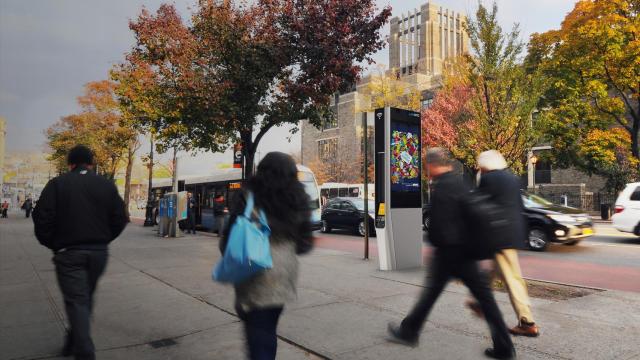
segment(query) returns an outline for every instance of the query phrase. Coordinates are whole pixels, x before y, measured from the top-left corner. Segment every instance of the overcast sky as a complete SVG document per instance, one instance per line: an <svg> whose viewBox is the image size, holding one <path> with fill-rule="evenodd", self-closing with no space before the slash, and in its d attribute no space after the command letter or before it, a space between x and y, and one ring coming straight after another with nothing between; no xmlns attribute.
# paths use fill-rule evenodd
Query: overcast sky
<svg viewBox="0 0 640 360"><path fill-rule="evenodd" d="M128 27L129 19L135 18L143 6L154 11L164 0L1 0L0 5L0 116L7 119L7 151L38 150L43 149L44 130L61 117L77 111L76 97L81 94L83 85L88 82L105 78L112 65L122 60L124 53L133 45L133 36ZM523 39L528 39L529 34L558 28L566 13L574 7L575 0L498 0L499 17L503 27L510 29L514 22L520 22ZM273 129L264 139L260 152L275 150L294 152L300 148L299 136L295 136L288 142L288 128ZM419 7L425 0L377 0L380 6L391 4L394 15ZM473 13L477 5L477 0L441 0L433 2L452 10ZM202 154L194 160L183 154L185 169L189 172L201 171ZM189 8L196 0L174 0L175 5L183 17L189 17ZM376 61L386 64L388 56L386 48L375 55ZM229 154L222 156L205 156L212 161L225 161Z"/></svg>

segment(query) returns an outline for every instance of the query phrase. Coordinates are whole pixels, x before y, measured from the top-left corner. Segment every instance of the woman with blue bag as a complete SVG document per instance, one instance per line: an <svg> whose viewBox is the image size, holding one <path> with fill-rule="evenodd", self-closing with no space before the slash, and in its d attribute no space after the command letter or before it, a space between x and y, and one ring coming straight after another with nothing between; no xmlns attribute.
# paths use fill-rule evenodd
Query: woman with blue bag
<svg viewBox="0 0 640 360"><path fill-rule="evenodd" d="M254 270L249 266L239 270L241 281L228 280L234 283L236 298L236 310L244 324L250 360L275 359L277 347L276 331L279 318L286 303L295 299L298 273L298 262L297 255L309 252L312 247L310 200L298 178L296 165L291 156L278 152L271 152L265 156L259 164L256 174L246 183L242 192L237 194L231 205L229 223L220 242L220 249L224 256L222 262L228 255L225 250L238 250L238 234L247 234L245 240L245 251L255 254L247 257L257 259L258 270ZM268 234L268 249L270 255L262 253L260 242ZM219 264L214 273L214 277L223 275ZM247 223L247 214L255 228L251 230Z"/></svg>

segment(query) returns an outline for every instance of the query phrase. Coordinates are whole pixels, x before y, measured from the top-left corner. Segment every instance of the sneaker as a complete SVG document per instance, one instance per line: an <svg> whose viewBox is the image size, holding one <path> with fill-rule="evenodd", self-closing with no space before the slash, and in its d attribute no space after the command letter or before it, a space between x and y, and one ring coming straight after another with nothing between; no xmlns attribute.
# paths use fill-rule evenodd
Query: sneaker
<svg viewBox="0 0 640 360"><path fill-rule="evenodd" d="M533 323L529 324L521 322L520 324L510 329L509 331L512 335L517 336L535 337L539 336L539 328Z"/></svg>
<svg viewBox="0 0 640 360"><path fill-rule="evenodd" d="M471 300L470 300L465 303L466 307L470 309L475 316L479 318L484 318L484 315L482 310L480 304L475 301Z"/></svg>
<svg viewBox="0 0 640 360"><path fill-rule="evenodd" d="M515 350L512 349L510 352L502 353L500 353L496 352L494 348L489 348L484 351L485 356L490 358L503 360L507 360L516 359L516 355Z"/></svg>
<svg viewBox="0 0 640 360"><path fill-rule="evenodd" d="M412 336L408 336L404 334L400 326L389 322L388 327L388 332L390 336L388 337L388 341L399 344L412 347L416 347L418 344L418 335Z"/></svg>

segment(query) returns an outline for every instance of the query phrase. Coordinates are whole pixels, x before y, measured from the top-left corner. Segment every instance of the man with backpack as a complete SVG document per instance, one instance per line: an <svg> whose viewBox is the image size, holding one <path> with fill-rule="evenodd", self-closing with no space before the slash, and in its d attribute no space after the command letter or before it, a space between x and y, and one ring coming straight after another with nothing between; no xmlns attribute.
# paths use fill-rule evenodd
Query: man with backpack
<svg viewBox="0 0 640 360"><path fill-rule="evenodd" d="M485 351L486 356L498 359L510 359L515 357L515 351L501 313L497 305L488 282L481 273L475 260L468 253L467 248L473 239L469 239L465 230L467 226L464 214L464 208L468 191L461 178L453 173L452 161L449 154L441 148L432 148L427 151L426 158L427 170L433 181L433 189L431 195L431 218L429 239L435 249L430 266L430 275L426 282L426 286L410 314L406 316L400 325L389 324L390 341L412 346L417 345L422 327L428 316L431 309L449 281L454 277L460 279L469 289L480 305L491 331L493 346Z"/></svg>
<svg viewBox="0 0 640 360"><path fill-rule="evenodd" d="M526 283L522 277L516 249L522 248L526 240L526 226L523 215L523 205L519 179L507 169L507 163L501 153L496 150L489 150L480 154L477 159L477 165L480 170L479 191L489 196L490 201L502 208L502 215L506 226L500 231L504 233L500 237L510 240L500 242L494 256L496 272L504 283L515 311L518 317L518 325L509 330L514 335L533 337L539 336L539 330L532 317ZM478 303L468 303L469 307L480 316L481 314Z"/></svg>

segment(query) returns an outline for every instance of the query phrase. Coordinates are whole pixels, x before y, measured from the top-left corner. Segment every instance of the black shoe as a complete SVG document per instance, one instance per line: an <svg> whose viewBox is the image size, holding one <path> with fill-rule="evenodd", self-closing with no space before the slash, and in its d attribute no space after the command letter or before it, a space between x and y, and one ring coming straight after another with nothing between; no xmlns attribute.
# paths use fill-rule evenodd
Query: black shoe
<svg viewBox="0 0 640 360"><path fill-rule="evenodd" d="M495 359L506 360L516 359L516 355L515 350L511 350L510 352L500 353L496 352L494 348L489 348L485 350L485 356Z"/></svg>
<svg viewBox="0 0 640 360"><path fill-rule="evenodd" d="M390 336L388 339L391 342L412 347L418 346L418 342L419 338L418 335L412 336L407 336L405 333L404 335L401 327L392 323L388 323L388 332Z"/></svg>
<svg viewBox="0 0 640 360"><path fill-rule="evenodd" d="M73 355L73 346L71 336L69 332L67 332L67 334L65 338L65 343L63 348L60 354L64 357L69 357Z"/></svg>

